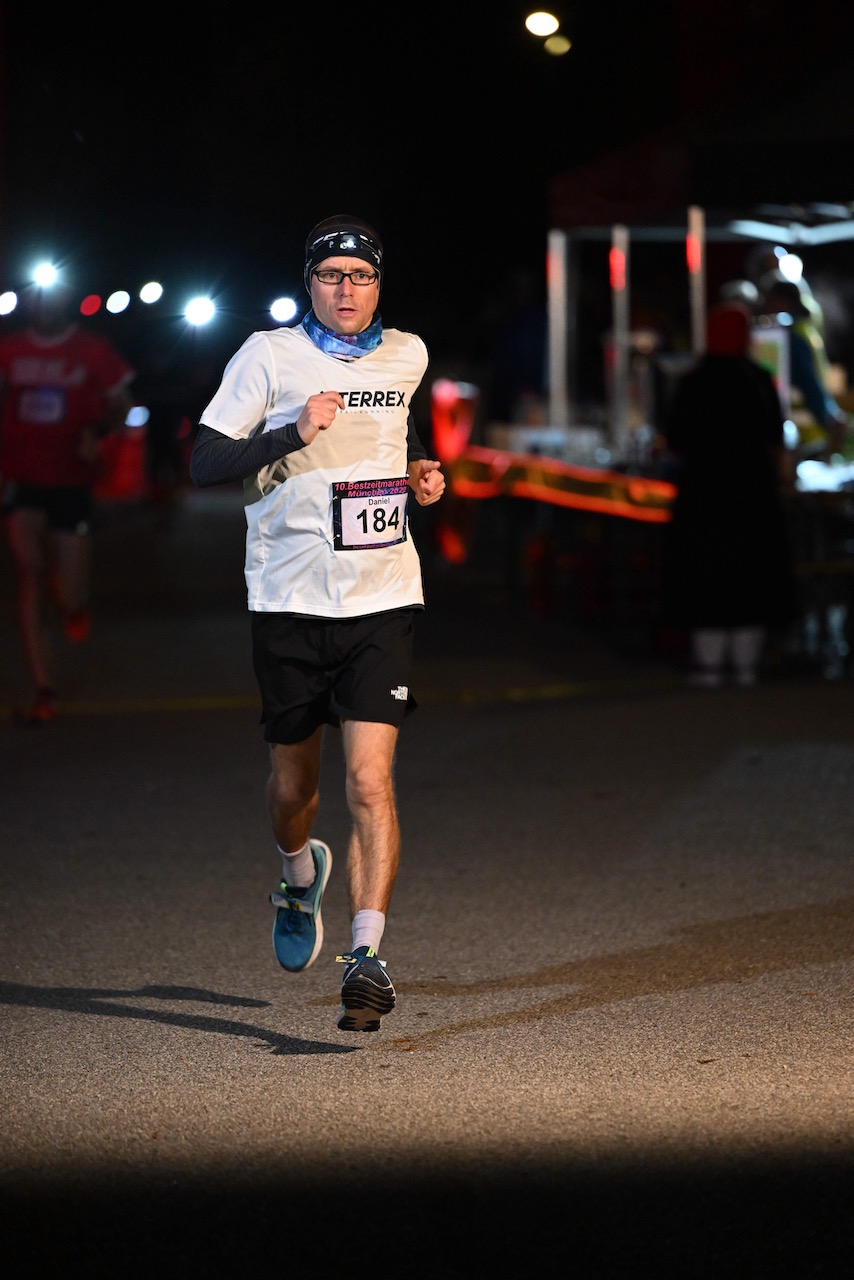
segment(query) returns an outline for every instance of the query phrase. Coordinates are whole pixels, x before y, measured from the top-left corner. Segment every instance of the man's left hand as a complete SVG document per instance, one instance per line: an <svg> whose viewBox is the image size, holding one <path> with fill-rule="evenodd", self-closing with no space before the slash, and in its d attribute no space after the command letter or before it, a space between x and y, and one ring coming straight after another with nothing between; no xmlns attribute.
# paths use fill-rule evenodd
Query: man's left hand
<svg viewBox="0 0 854 1280"><path fill-rule="evenodd" d="M446 482L441 470L441 463L435 460L419 459L408 464L408 474L409 484L419 504L423 506L430 505L440 499L446 487Z"/></svg>

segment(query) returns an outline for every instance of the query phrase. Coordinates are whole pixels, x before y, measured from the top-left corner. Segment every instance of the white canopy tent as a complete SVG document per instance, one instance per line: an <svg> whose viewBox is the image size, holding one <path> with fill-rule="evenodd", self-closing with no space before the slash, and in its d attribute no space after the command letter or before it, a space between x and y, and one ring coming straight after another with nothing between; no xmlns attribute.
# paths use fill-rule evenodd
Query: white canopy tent
<svg viewBox="0 0 854 1280"><path fill-rule="evenodd" d="M816 205L793 208L762 205L752 217L715 216L710 219L703 207L689 205L683 223L598 226L551 230L548 234L546 264L548 307L548 363L549 385L548 419L551 428L566 429L571 440L573 430L579 427L575 403L578 277L573 245L583 239L609 239L613 360L607 409L608 445L612 454L619 457L628 443L629 380L631 352L631 250L634 243L652 240L683 240L686 250L686 288L688 292L692 352L701 353L705 347L707 242L711 239L776 244L793 249L854 239L854 215L848 206Z"/></svg>

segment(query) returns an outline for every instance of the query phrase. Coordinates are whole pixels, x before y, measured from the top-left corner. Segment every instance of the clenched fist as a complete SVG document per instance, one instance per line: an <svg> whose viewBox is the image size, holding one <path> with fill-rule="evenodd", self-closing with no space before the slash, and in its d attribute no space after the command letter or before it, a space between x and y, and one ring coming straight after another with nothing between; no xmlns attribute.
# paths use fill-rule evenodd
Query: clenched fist
<svg viewBox="0 0 854 1280"><path fill-rule="evenodd" d="M310 396L297 420L297 431L304 443L308 445L313 441L319 432L327 429L333 422L338 411L344 409L344 402L341 395L334 391L326 391Z"/></svg>
<svg viewBox="0 0 854 1280"><path fill-rule="evenodd" d="M410 487L414 493L418 504L424 506L429 505L439 500L444 492L446 485L445 479L441 471L441 462L433 460L421 459L408 464L408 477Z"/></svg>

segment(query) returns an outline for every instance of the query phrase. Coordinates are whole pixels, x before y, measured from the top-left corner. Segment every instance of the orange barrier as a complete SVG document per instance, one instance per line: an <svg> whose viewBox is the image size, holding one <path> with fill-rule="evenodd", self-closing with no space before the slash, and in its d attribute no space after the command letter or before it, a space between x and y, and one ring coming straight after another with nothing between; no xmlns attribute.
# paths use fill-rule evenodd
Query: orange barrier
<svg viewBox="0 0 854 1280"><path fill-rule="evenodd" d="M435 538L444 557L455 564L466 559L472 536L472 516L463 499L485 499L505 495L523 498L650 523L668 523L677 486L665 481L575 465L537 454L521 454L470 444L478 398L476 386L439 378L432 386L432 418L433 446L445 472L449 488L437 517Z"/></svg>
<svg viewBox="0 0 854 1280"><path fill-rule="evenodd" d="M553 503L557 505L655 523L669 522L671 516L670 508L677 489L672 483L612 471L581 467L536 455L518 454L470 445L446 467L453 491L461 497L483 499L503 494Z"/></svg>
<svg viewBox="0 0 854 1280"><path fill-rule="evenodd" d="M145 455L146 451L146 432L144 428L124 426L121 430L112 433L103 439L99 477L93 489L95 498L105 501L123 501L140 499L146 496L147 485Z"/></svg>

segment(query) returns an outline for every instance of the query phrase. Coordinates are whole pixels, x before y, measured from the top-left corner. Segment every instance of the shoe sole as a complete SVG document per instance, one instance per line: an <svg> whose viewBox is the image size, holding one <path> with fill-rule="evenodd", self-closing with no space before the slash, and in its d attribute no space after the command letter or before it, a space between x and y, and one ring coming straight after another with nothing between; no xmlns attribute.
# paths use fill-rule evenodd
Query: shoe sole
<svg viewBox="0 0 854 1280"><path fill-rule="evenodd" d="M357 977L344 984L342 991L342 1007L337 1025L340 1030L358 1032L375 1032L379 1030L381 1018L393 1010L396 999L393 988L380 987L368 978Z"/></svg>
<svg viewBox="0 0 854 1280"><path fill-rule="evenodd" d="M326 854L326 867L321 889L317 912L314 919L316 935L314 947L306 963L298 968L292 968L283 964L276 949L276 931L280 912L289 908L279 908L274 921L272 933L274 953L279 964L287 972L302 972L313 964L321 950L324 936L322 920L322 899L331 873L332 859L331 851L324 841L313 839L310 842L312 846L320 845Z"/></svg>

